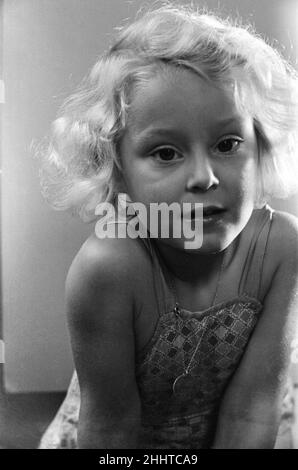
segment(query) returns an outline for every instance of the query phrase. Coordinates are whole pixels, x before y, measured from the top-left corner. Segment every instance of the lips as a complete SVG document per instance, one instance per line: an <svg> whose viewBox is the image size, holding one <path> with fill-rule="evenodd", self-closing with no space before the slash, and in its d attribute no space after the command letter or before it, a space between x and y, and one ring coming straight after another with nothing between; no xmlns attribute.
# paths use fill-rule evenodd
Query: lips
<svg viewBox="0 0 298 470"><path fill-rule="evenodd" d="M225 209L221 207L217 206L203 206L203 217L210 217L214 215L217 215L225 211ZM191 214L191 219L196 218L197 214L197 212L193 209L190 214Z"/></svg>
<svg viewBox="0 0 298 470"><path fill-rule="evenodd" d="M207 207L203 207L203 217L208 217L219 214L225 211L226 210L222 208L217 206L209 206Z"/></svg>
<svg viewBox="0 0 298 470"><path fill-rule="evenodd" d="M203 204L203 219L205 219L219 216L221 214L226 211L226 209L219 206L204 206ZM192 220L200 218L199 214L202 213L196 209L192 209L190 212L182 214L183 219Z"/></svg>

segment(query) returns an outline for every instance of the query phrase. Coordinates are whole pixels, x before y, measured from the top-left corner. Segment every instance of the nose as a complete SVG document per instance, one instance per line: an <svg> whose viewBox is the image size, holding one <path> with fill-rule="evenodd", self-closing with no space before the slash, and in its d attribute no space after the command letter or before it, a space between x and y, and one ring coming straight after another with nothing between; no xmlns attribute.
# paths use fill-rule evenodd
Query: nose
<svg viewBox="0 0 298 470"><path fill-rule="evenodd" d="M216 176L208 155L203 155L201 152L200 155L196 155L193 159L193 165L190 166L189 176L188 176L186 188L190 191L207 191L210 189L216 189L219 184L219 180L217 176Z"/></svg>

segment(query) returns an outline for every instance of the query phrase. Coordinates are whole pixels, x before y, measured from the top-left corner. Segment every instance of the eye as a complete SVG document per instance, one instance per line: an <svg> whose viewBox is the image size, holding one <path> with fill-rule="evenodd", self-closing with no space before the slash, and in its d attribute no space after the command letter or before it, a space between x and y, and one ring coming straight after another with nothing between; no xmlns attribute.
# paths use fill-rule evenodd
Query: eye
<svg viewBox="0 0 298 470"><path fill-rule="evenodd" d="M162 147L164 148L157 149L149 155L155 158L158 157L157 159L163 162L170 162L180 157L180 155L174 148L168 147Z"/></svg>
<svg viewBox="0 0 298 470"><path fill-rule="evenodd" d="M239 148L242 142L244 142L243 138L237 137L226 137L220 141L216 146L216 148L219 152L220 153L227 154L236 152Z"/></svg>

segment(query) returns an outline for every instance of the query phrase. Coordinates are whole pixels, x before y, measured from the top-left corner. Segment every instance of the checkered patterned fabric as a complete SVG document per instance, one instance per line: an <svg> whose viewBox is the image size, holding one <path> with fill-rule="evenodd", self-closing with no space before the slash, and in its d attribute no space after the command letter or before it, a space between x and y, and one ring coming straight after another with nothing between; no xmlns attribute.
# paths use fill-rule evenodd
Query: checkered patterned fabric
<svg viewBox="0 0 298 470"><path fill-rule="evenodd" d="M253 299L239 301L225 304L218 308L214 308L206 315L200 318L195 314L182 310L180 315L170 312L160 317L160 322L146 354L141 359L136 372L143 406L143 447L154 444L159 448L165 446L169 448L201 448L210 446L215 428L219 404L228 381L238 365L256 323L261 304ZM173 394L173 385L176 378L185 372L188 366L191 378L187 385L193 388L195 397L188 398L187 389L183 398Z"/></svg>

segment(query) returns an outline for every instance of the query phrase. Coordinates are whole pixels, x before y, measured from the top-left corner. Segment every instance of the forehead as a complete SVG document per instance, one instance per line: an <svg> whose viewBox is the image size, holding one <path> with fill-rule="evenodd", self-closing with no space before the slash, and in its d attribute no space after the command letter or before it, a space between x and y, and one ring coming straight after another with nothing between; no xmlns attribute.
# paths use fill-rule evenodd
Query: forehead
<svg viewBox="0 0 298 470"><path fill-rule="evenodd" d="M242 122L245 118L238 108L234 98L234 88L232 82L219 86L206 80L194 72L183 68L172 70L165 72L160 72L153 77L136 85L132 93L128 116L128 130L138 133L150 126L166 125L178 127L197 126L203 128L228 119Z"/></svg>

